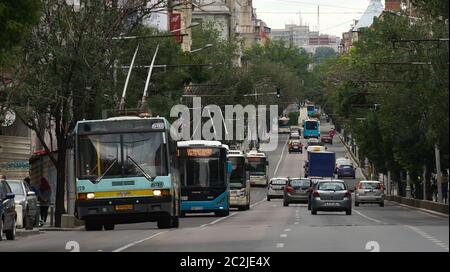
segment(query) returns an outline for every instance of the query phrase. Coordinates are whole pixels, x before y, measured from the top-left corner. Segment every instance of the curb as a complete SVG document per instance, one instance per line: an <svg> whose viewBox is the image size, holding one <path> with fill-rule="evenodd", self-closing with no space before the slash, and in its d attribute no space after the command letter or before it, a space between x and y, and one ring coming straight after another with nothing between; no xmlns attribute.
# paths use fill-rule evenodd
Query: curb
<svg viewBox="0 0 450 272"><path fill-rule="evenodd" d="M84 226L78 226L80 227L68 228L61 228L51 227L47 227L39 228L40 231L78 231L84 229Z"/></svg>
<svg viewBox="0 0 450 272"><path fill-rule="evenodd" d="M384 200L388 202L395 203L397 205L411 209L418 210L427 213L442 217L449 218L449 215L444 213L437 212L435 211L422 208L420 208L408 205L394 201L390 200Z"/></svg>
<svg viewBox="0 0 450 272"><path fill-rule="evenodd" d="M16 230L16 236L19 237L26 237L28 236L40 234L40 230L38 229L34 229L32 230Z"/></svg>

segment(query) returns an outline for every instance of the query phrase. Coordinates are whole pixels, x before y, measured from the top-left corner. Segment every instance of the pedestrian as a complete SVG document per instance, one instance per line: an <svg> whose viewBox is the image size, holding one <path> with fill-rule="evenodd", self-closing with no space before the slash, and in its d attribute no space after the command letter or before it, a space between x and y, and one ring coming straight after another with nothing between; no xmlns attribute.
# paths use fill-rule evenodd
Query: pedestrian
<svg viewBox="0 0 450 272"><path fill-rule="evenodd" d="M447 203L448 199L448 175L446 171L443 172L442 181L442 198L444 203Z"/></svg>
<svg viewBox="0 0 450 272"><path fill-rule="evenodd" d="M36 195L37 197L39 193L39 192L38 188L35 186L31 184L31 180L30 177L26 177L25 176L24 181L29 187Z"/></svg>
<svg viewBox="0 0 450 272"><path fill-rule="evenodd" d="M6 181L6 176L4 175L0 175L0 181Z"/></svg>
<svg viewBox="0 0 450 272"><path fill-rule="evenodd" d="M438 189L437 184L435 177L432 177L432 186L431 184L432 191L432 195L433 201L437 202L438 201L437 198Z"/></svg>
<svg viewBox="0 0 450 272"><path fill-rule="evenodd" d="M47 221L48 211L50 205L51 199L51 189L50 185L48 181L45 177L42 177L40 181L39 192L39 197L38 195L40 209L41 219L41 226Z"/></svg>

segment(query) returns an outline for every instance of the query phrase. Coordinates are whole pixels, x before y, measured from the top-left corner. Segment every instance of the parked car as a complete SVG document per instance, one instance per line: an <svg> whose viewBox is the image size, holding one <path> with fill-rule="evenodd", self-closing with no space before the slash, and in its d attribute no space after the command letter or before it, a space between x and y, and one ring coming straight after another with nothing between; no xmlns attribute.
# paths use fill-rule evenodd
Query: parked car
<svg viewBox="0 0 450 272"><path fill-rule="evenodd" d="M289 142L289 153L294 152L298 152L302 153L303 151L303 145L300 140L292 140L290 141Z"/></svg>
<svg viewBox="0 0 450 272"><path fill-rule="evenodd" d="M379 181L369 181L363 180L358 183L356 187L355 194L355 206L359 206L359 204L366 203L375 203L380 205L380 207L384 207L384 188L383 184Z"/></svg>
<svg viewBox="0 0 450 272"><path fill-rule="evenodd" d="M8 183L12 191L15 195L15 204L16 206L20 205L22 209L21 213L22 217L20 221L22 222L21 226L27 229L31 229L38 223L36 220L38 213L37 201L37 197L35 193L29 186L25 181L17 180L7 180L7 184Z"/></svg>
<svg viewBox="0 0 450 272"><path fill-rule="evenodd" d="M0 240L3 240L3 235L5 235L7 240L14 240L16 232L16 217L17 217L15 208L15 204L14 200L15 196L7 182L4 180L0 180Z"/></svg>
<svg viewBox="0 0 450 272"><path fill-rule="evenodd" d="M326 135L321 136L321 140L324 144L325 143L333 144L333 137L329 135L324 134Z"/></svg>
<svg viewBox="0 0 450 272"><path fill-rule="evenodd" d="M267 201L269 201L273 198L283 198L284 192L284 188L286 185L288 181L288 178L283 178L277 177L279 178L272 178L269 182L267 192Z"/></svg>
<svg viewBox="0 0 450 272"><path fill-rule="evenodd" d="M310 179L306 178L289 178L289 179L286 186L284 190L283 203L284 206L289 206L290 203L307 203L308 201L308 193L312 183Z"/></svg>
<svg viewBox="0 0 450 272"><path fill-rule="evenodd" d="M338 179L345 177L349 177L355 179L356 173L355 168L352 166L354 165L340 165L337 171L337 175Z"/></svg>
<svg viewBox="0 0 450 272"><path fill-rule="evenodd" d="M347 188L347 186L343 180L320 180L316 185L311 198L311 214L316 215L318 211L345 211L347 215L351 215L352 211L352 201L351 192Z"/></svg>

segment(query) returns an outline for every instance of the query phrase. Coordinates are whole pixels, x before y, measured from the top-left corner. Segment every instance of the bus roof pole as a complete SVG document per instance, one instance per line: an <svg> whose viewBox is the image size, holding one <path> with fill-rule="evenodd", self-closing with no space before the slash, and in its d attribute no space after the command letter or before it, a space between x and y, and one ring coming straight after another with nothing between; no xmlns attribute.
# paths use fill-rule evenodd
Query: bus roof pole
<svg viewBox="0 0 450 272"><path fill-rule="evenodd" d="M130 66L129 69L124 87L122 97L119 106L119 110L122 111L126 108L125 107L126 93L128 84L132 69L133 69L135 59L139 48L139 43L136 49Z"/></svg>
<svg viewBox="0 0 450 272"><path fill-rule="evenodd" d="M147 106L146 108L148 93L148 88L150 81L152 73L154 66L155 61L159 48L159 44L158 44L152 60L151 64L149 68L148 76L147 77L143 95L139 107L140 108L142 112L147 112Z"/></svg>

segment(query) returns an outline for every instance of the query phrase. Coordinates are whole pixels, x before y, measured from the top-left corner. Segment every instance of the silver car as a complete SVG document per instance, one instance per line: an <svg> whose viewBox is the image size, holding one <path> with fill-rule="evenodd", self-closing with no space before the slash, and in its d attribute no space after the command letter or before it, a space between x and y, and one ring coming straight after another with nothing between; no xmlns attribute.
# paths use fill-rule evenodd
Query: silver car
<svg viewBox="0 0 450 272"><path fill-rule="evenodd" d="M288 207L290 203L308 203L309 191L310 188L312 184L311 180L307 178L289 178L288 182L284 190L284 198L283 205Z"/></svg>
<svg viewBox="0 0 450 272"><path fill-rule="evenodd" d="M36 219L38 216L37 197L35 193L31 189L26 182L19 180L6 180L15 195L15 205L21 205L22 209L22 216L23 214L22 223L23 227L27 229L31 229L38 223Z"/></svg>
<svg viewBox="0 0 450 272"><path fill-rule="evenodd" d="M364 203L375 203L380 205L380 207L384 207L384 193L383 186L380 181L367 181L363 180L365 181L360 181L356 187L355 194L355 206L359 206L359 204Z"/></svg>
<svg viewBox="0 0 450 272"><path fill-rule="evenodd" d="M316 215L318 211L345 211L347 215L351 215L352 211L352 200L351 193L348 189L344 181L340 180L322 180L317 183L311 197L311 214Z"/></svg>
<svg viewBox="0 0 450 272"><path fill-rule="evenodd" d="M284 188L286 185L288 181L288 178L272 178L269 182L267 192L267 201L269 201L273 198L283 198L284 194Z"/></svg>

